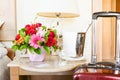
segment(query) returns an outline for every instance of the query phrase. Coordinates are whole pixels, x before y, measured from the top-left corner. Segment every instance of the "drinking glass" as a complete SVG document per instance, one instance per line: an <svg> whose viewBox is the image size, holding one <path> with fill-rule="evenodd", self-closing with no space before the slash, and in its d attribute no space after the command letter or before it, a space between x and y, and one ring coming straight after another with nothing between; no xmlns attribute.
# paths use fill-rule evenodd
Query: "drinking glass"
<svg viewBox="0 0 120 80"><path fill-rule="evenodd" d="M64 50L61 50L58 55L59 55L60 59L59 60L59 66L65 66L67 64L67 60L64 59L65 53L64 55Z"/></svg>

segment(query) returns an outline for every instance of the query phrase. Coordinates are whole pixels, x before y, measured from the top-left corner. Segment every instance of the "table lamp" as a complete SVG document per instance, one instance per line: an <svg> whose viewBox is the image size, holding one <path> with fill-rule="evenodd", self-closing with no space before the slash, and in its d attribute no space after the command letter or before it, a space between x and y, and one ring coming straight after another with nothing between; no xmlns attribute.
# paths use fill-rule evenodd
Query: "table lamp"
<svg viewBox="0 0 120 80"><path fill-rule="evenodd" d="M40 5L39 12L36 14L43 17L53 18L57 18L56 22L56 26L55 27L57 30L59 37L58 41L61 46L63 47L63 40L62 29L59 25L59 19L62 18L72 18L79 17L79 13L77 4L76 0L40 0L40 4L38 5ZM52 55L58 55L56 53L52 53Z"/></svg>
<svg viewBox="0 0 120 80"><path fill-rule="evenodd" d="M75 4L75 0L42 0L40 1L40 5L39 12L36 14L43 17L56 18L72 18L79 17L78 8L76 2ZM59 20L55 21L57 22L57 28L59 25Z"/></svg>
<svg viewBox="0 0 120 80"><path fill-rule="evenodd" d="M75 5L75 0L51 0L53 1L49 0L41 0L40 2L40 6L39 11L41 12L38 12L39 17L40 16L46 17L57 18L55 17L64 18L69 18L78 17L79 16L78 12L78 8L76 4Z"/></svg>

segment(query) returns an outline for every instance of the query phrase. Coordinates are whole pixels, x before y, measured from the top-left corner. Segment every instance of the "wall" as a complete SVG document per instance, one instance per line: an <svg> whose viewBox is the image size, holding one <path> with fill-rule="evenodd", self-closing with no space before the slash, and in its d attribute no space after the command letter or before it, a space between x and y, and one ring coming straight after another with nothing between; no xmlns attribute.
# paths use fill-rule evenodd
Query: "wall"
<svg viewBox="0 0 120 80"><path fill-rule="evenodd" d="M15 5L15 0L0 0L0 20L5 22L4 23L2 26L1 28L0 26L0 41L9 41L13 40L16 34L16 19L15 14L16 10Z"/></svg>
<svg viewBox="0 0 120 80"><path fill-rule="evenodd" d="M65 25L69 26L69 30L85 31L85 30L87 27L88 23L90 23L91 19L91 11L92 13L91 8L91 0L83 0L85 1L76 0L78 5L80 17L76 19L66 19L60 20L63 22L62 26L67 26ZM31 22L32 20L33 22L34 16L35 18L37 12L39 12L39 6L40 8L39 1L31 0L17 0L17 23L18 29L22 27L19 27L21 26L23 27L24 25ZM55 19L39 17L39 18L43 24L47 25L50 26L48 25L54 24L55 20ZM63 27L63 28L67 29L66 28L68 29L68 27ZM28 3L29 1L29 5ZM46 23L47 21L47 24Z"/></svg>
<svg viewBox="0 0 120 80"><path fill-rule="evenodd" d="M91 22L91 18L92 12L91 14L92 10L91 12L92 7L91 9L92 0L77 0L76 6L77 5L78 5L80 17L72 19L73 18L69 19L60 19L60 26L61 26L63 30L79 32L85 32L88 27L88 26ZM16 0L17 4L16 3L17 7L17 30L18 30L23 27L24 27L25 24L33 22L33 21L35 17L37 12L39 12L39 6L40 8L39 1L40 0ZM87 34L86 32L86 37L85 48L84 52L86 56L90 57L91 51L91 30L88 30ZM55 24L56 19L47 18L41 17L38 18L41 23L45 25L50 26Z"/></svg>

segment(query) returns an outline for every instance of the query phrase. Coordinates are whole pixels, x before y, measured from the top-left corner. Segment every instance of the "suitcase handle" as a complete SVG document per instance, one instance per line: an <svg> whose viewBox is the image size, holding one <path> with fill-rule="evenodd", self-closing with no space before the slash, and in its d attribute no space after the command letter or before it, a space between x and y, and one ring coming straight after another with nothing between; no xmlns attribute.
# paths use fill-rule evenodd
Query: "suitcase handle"
<svg viewBox="0 0 120 80"><path fill-rule="evenodd" d="M93 13L92 19L97 19L99 17L117 17L115 18L120 19L120 13L118 12L95 12L97 13Z"/></svg>

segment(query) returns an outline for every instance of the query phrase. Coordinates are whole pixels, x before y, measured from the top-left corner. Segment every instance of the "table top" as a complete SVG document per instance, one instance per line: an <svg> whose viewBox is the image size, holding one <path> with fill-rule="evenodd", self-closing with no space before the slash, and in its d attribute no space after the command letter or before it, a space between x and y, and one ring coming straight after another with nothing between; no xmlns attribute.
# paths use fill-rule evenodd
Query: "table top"
<svg viewBox="0 0 120 80"><path fill-rule="evenodd" d="M60 59L59 56L46 56L45 60L42 62L33 62L29 61L29 58L27 57L18 57L16 58L6 66L11 67L19 67L21 69L34 72L58 72L69 71L75 69L76 67L82 65L80 64L84 64L88 61L84 60L72 61L65 61Z"/></svg>

